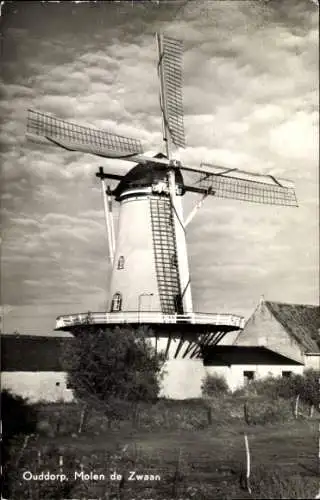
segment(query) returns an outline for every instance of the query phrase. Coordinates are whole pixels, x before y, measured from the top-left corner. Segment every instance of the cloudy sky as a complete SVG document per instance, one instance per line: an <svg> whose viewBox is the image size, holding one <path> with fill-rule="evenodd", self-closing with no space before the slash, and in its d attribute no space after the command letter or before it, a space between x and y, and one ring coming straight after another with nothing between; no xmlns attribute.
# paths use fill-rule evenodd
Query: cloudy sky
<svg viewBox="0 0 320 500"><path fill-rule="evenodd" d="M179 156L193 166L205 161L291 179L295 182L299 208L270 207L213 198L207 201L188 228L189 255L195 311L228 312L249 316L262 294L269 300L313 304L318 300L318 6L310 0L216 1L163 2L93 2L79 3L13 2L4 5L2 15L1 156L2 172L1 195L2 239L1 262L1 297L4 315L3 331L52 335L56 316L67 313L103 310L106 303L110 271L100 189L94 174L100 164L108 171L125 172L129 166L81 154L27 143L25 139L26 109L33 108L48 111L66 119L96 126L113 132L140 138L147 149L157 151L161 146L161 124L159 112L154 33L159 30L184 41L184 98L187 147ZM197 196L191 195L184 201L187 213L196 202Z"/></svg>

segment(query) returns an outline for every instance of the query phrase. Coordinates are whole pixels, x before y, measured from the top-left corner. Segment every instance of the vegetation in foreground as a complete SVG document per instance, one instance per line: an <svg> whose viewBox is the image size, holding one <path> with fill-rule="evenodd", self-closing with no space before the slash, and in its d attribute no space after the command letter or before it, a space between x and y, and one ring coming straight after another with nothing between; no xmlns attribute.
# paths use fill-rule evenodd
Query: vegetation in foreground
<svg viewBox="0 0 320 500"><path fill-rule="evenodd" d="M298 418L294 417L291 401L285 399L275 402L255 396L226 396L205 400L176 401L160 400L155 405L147 404L140 407L138 418L132 414L128 418L113 422L110 429L107 416L96 410L88 411L85 420L81 418L84 406L77 404L37 405L38 428L22 454L23 436L17 437L12 444L12 457L16 458L21 455L17 468L10 472L15 495L8 498L30 499L73 498L118 499L128 500L148 498L153 500L176 499L200 499L273 498L314 498L318 490L317 434L320 417L316 410L311 418L308 406L301 406ZM40 483L21 481L23 471L31 469L35 471L48 470L59 473L61 456L63 461L62 469L69 477L70 492L66 491L66 483L46 482ZM86 473L91 471L105 475L104 481L90 481L74 480L74 470ZM250 480L251 496L247 490L244 434L248 435L251 463ZM133 469L141 474L161 475L160 481L130 482L129 475ZM244 413L245 402L251 412L252 422L247 423ZM123 476L124 480L111 480L109 475L115 472ZM83 423L81 433L78 428L82 419Z"/></svg>
<svg viewBox="0 0 320 500"><path fill-rule="evenodd" d="M17 470L13 471L14 495L10 498L29 499L73 498L92 499L122 498L127 500L152 498L157 500L172 499L190 499L279 498L314 498L317 492L318 484L316 465L316 448L313 429L304 423L295 423L275 429L256 428L249 435L252 463L250 486L252 491L251 496L245 488L245 457L242 431L233 428L231 436L227 429L216 434L214 429L193 432L159 432L155 435L143 432L123 436L111 431L97 437L86 435L75 438L60 437L55 444L41 437L31 443ZM30 463L34 471L47 470L59 473L59 456L63 456L63 472L69 476L73 491L68 493L64 490L66 483L48 481L40 483L21 481L21 473L25 470L30 470ZM104 474L104 481L87 481L79 479L73 482L75 470L79 472ZM130 481L130 470L140 474L160 475L160 481ZM124 480L112 480L111 473L124 476ZM42 464L37 464L40 449ZM297 450L301 451L301 458L297 458Z"/></svg>

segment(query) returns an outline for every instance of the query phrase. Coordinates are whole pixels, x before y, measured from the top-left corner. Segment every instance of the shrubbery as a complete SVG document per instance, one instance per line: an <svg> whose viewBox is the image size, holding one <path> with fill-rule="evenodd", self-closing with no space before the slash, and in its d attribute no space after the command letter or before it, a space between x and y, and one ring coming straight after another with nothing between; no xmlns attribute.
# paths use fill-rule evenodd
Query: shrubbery
<svg viewBox="0 0 320 500"><path fill-rule="evenodd" d="M292 399L299 395L301 401L314 406L318 407L320 403L320 385L319 381L320 375L320 371L310 369L305 371L303 375L293 375L287 378L281 377L268 377L264 379L254 381L244 388L238 389L233 395L241 395L245 393L255 393L269 399L276 400L280 398L287 399Z"/></svg>
<svg viewBox="0 0 320 500"><path fill-rule="evenodd" d="M11 490L11 482L8 471L12 453L12 441L20 436L24 436L32 434L36 431L37 423L37 413L34 406L29 405L26 399L12 394L8 390L3 390L1 393L1 408L2 430L1 455L3 466L3 473L2 494L4 498L8 498Z"/></svg>
<svg viewBox="0 0 320 500"><path fill-rule="evenodd" d="M216 396L229 393L229 389L226 380L223 376L215 375L207 375L203 381L202 384L201 389L203 396L211 397L212 396Z"/></svg>
<svg viewBox="0 0 320 500"><path fill-rule="evenodd" d="M159 395L161 380L165 360L164 355L155 351L148 338L152 334L143 330L128 327L98 330L87 324L80 325L74 333L75 338L71 345L67 345L64 352L63 363L68 375L68 381L77 399L85 403L88 408L94 408L105 413L110 421L126 418L131 411L135 412L138 404L144 402L156 402Z"/></svg>
<svg viewBox="0 0 320 500"><path fill-rule="evenodd" d="M1 410L2 428L3 438L8 439L21 434L30 434L36 431L37 419L37 413L34 406L28 404L27 400L19 396L11 394L8 390L3 390L1 393Z"/></svg>

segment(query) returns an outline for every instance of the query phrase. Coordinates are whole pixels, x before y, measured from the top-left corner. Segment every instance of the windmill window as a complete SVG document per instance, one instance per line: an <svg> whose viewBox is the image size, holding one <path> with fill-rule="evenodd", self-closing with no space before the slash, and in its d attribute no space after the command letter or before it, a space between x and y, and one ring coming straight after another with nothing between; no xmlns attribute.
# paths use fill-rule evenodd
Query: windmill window
<svg viewBox="0 0 320 500"><path fill-rule="evenodd" d="M115 293L112 299L111 308L111 312L121 311L122 305L122 295L119 293Z"/></svg>
<svg viewBox="0 0 320 500"><path fill-rule="evenodd" d="M243 371L244 381L246 385L252 382L254 379L255 372L253 371Z"/></svg>
<svg viewBox="0 0 320 500"><path fill-rule="evenodd" d="M58 388L60 386L60 382L56 382L56 384L55 384Z"/></svg>
<svg viewBox="0 0 320 500"><path fill-rule="evenodd" d="M124 269L124 257L122 256L120 256L118 260L117 269Z"/></svg>

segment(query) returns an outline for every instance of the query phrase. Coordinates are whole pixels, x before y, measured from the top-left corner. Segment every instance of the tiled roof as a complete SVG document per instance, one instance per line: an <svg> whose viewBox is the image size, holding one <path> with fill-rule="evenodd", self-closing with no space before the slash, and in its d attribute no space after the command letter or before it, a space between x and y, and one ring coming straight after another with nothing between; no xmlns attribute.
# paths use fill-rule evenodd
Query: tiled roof
<svg viewBox="0 0 320 500"><path fill-rule="evenodd" d="M306 352L320 352L320 307L313 305L290 304L275 302L265 301L266 306L276 319L285 329L289 333L291 337L301 345Z"/></svg>

